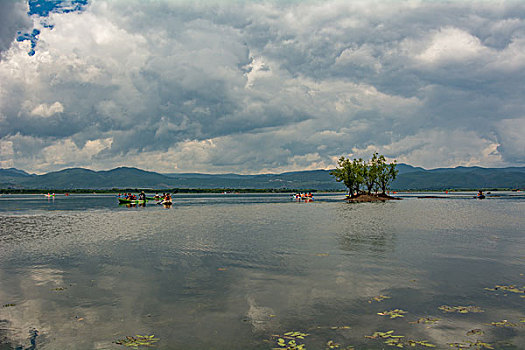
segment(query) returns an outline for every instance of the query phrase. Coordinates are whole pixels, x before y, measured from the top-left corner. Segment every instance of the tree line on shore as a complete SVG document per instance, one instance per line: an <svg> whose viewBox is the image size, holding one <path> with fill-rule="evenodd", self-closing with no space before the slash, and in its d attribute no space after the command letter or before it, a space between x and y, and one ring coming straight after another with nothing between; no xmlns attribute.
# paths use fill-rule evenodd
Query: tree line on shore
<svg viewBox="0 0 525 350"><path fill-rule="evenodd" d="M378 194L379 190L384 197L390 185L399 172L396 168L396 163L395 159L392 163L387 163L385 157L376 153L373 154L372 158L366 161L361 158L355 159L346 158L343 156L338 160L338 164L336 169L329 173L335 177L336 181L343 182L348 189L350 198L356 197L364 193L371 195L373 191Z"/></svg>

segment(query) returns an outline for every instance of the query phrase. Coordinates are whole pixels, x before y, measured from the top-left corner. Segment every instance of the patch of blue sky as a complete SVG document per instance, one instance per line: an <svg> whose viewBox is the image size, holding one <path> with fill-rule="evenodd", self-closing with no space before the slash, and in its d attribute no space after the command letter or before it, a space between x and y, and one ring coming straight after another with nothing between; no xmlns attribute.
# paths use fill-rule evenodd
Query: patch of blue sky
<svg viewBox="0 0 525 350"><path fill-rule="evenodd" d="M36 52L35 51L36 45L38 38L36 37L40 34L40 30L36 29L32 29L34 30L30 33L26 33L22 34L21 32L18 32L17 41L20 42L27 40L31 41L31 48L29 52L28 51L29 56L33 56Z"/></svg>
<svg viewBox="0 0 525 350"><path fill-rule="evenodd" d="M41 26L52 29L53 25L48 23L47 18L50 13L65 13L82 11L85 5L87 5L89 0L28 0L29 10L27 15L31 16L35 15L40 17ZM32 33L26 33L18 32L17 41L19 42L27 40L31 41L31 48L27 55L31 56L35 55L36 51L35 51L38 40L38 36L41 32L37 29L33 29Z"/></svg>
<svg viewBox="0 0 525 350"><path fill-rule="evenodd" d="M28 15L37 15L43 17L47 17L51 12L68 13L66 12L82 11L83 7L88 4L88 0L28 0L29 8Z"/></svg>

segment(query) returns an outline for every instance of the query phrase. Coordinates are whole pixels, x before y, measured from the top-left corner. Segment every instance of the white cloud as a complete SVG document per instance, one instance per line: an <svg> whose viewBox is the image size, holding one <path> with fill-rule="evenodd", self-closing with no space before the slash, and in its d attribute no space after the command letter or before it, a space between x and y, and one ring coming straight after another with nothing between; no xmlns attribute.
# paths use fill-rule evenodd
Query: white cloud
<svg viewBox="0 0 525 350"><path fill-rule="evenodd" d="M31 115L45 117L49 117L55 114L64 112L64 108L62 104L58 101L50 105L46 104L41 104L32 109L30 113Z"/></svg>
<svg viewBox="0 0 525 350"><path fill-rule="evenodd" d="M14 163L13 158L14 154L13 147L13 142L11 141L6 141L0 140L0 165L2 168L6 168L13 167Z"/></svg>
<svg viewBox="0 0 525 350"><path fill-rule="evenodd" d="M389 158L396 158L398 162L407 163L426 168L435 168L436 161L443 167L470 166L501 167L505 164L500 153L497 149L499 145L496 140L488 138L481 138L474 131L458 130L428 129L430 130L422 130L416 134L405 137L389 145L369 150L353 150L357 154L367 155L372 151L378 151L391 157Z"/></svg>
<svg viewBox="0 0 525 350"><path fill-rule="evenodd" d="M102 151L111 147L112 140L109 138L105 139L89 140L83 146L79 146L70 139L63 139L53 143L43 148L40 153L41 160L39 166L41 172L51 166L56 166L61 169L63 168L81 166L91 168L95 157Z"/></svg>
<svg viewBox="0 0 525 350"><path fill-rule="evenodd" d="M374 50L372 46L366 44L356 48L352 47L350 48L346 48L336 59L336 65L354 65L367 68L372 68L378 73L381 67L381 64L374 55Z"/></svg>
<svg viewBox="0 0 525 350"><path fill-rule="evenodd" d="M501 144L498 147L498 151L502 152L510 163L521 163L525 162L525 117L521 118L513 119L504 119L498 122L497 129L498 138Z"/></svg>
<svg viewBox="0 0 525 350"><path fill-rule="evenodd" d="M488 49L482 45L478 38L463 30L451 27L446 27L440 29L437 33L433 34L429 42L431 43L416 58L428 64L442 64L466 61L473 59L484 54Z"/></svg>

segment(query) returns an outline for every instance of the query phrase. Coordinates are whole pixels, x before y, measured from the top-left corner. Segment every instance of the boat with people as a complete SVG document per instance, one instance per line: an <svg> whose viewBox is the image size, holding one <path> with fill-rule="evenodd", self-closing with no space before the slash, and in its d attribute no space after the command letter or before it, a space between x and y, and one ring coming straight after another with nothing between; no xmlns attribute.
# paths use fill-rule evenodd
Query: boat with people
<svg viewBox="0 0 525 350"><path fill-rule="evenodd" d="M134 199L118 198L119 204L143 204L148 202L148 200L146 198L145 200L141 199Z"/></svg>
<svg viewBox="0 0 525 350"><path fill-rule="evenodd" d="M130 204L134 205L139 204L144 204L144 205L150 201L156 202L156 204L171 205L173 204L172 199L170 193L165 193L161 196L162 195L155 194L155 196L148 196L147 197L143 190L139 195L137 195L130 193L122 193L124 194L119 193L117 196L119 204Z"/></svg>
<svg viewBox="0 0 525 350"><path fill-rule="evenodd" d="M171 195L169 194L171 193L165 193L161 198L161 200L157 203L167 206L171 206L173 204Z"/></svg>
<svg viewBox="0 0 525 350"><path fill-rule="evenodd" d="M129 193L120 194L117 196L119 203L120 204L144 204L148 202L148 200L143 190L137 197L136 195Z"/></svg>
<svg viewBox="0 0 525 350"><path fill-rule="evenodd" d="M294 195L292 195L292 199L293 198L298 201L303 200L308 202L313 201L313 194L310 192L306 193L297 193Z"/></svg>

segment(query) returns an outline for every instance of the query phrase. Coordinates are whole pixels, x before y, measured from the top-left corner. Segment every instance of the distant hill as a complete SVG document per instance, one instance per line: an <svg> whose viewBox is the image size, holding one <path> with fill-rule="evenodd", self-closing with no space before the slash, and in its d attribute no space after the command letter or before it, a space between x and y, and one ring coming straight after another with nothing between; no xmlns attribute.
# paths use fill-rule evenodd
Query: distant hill
<svg viewBox="0 0 525 350"><path fill-rule="evenodd" d="M0 169L0 176L13 177L22 177L29 176L31 175L26 172L15 168L10 168L6 169Z"/></svg>
<svg viewBox="0 0 525 350"><path fill-rule="evenodd" d="M413 189L416 190L433 190L456 189L461 189L514 188L525 188L525 167L493 168L469 167L458 167L456 168L442 168L429 170L401 172L396 180L392 183L392 188L403 190Z"/></svg>
<svg viewBox="0 0 525 350"><path fill-rule="evenodd" d="M282 189L345 190L344 185L338 182L329 174L329 170L317 170L255 175L180 173L162 174L129 167L121 167L106 171L96 171L80 168L71 168L42 175L29 174L21 170L12 168L8 169L0 169L0 188L9 189L80 189L143 188L160 189L186 188L215 189ZM462 189L525 188L525 167L493 168L469 167L445 168L428 170L404 164L398 164L399 175L392 185L392 190L429 190Z"/></svg>

